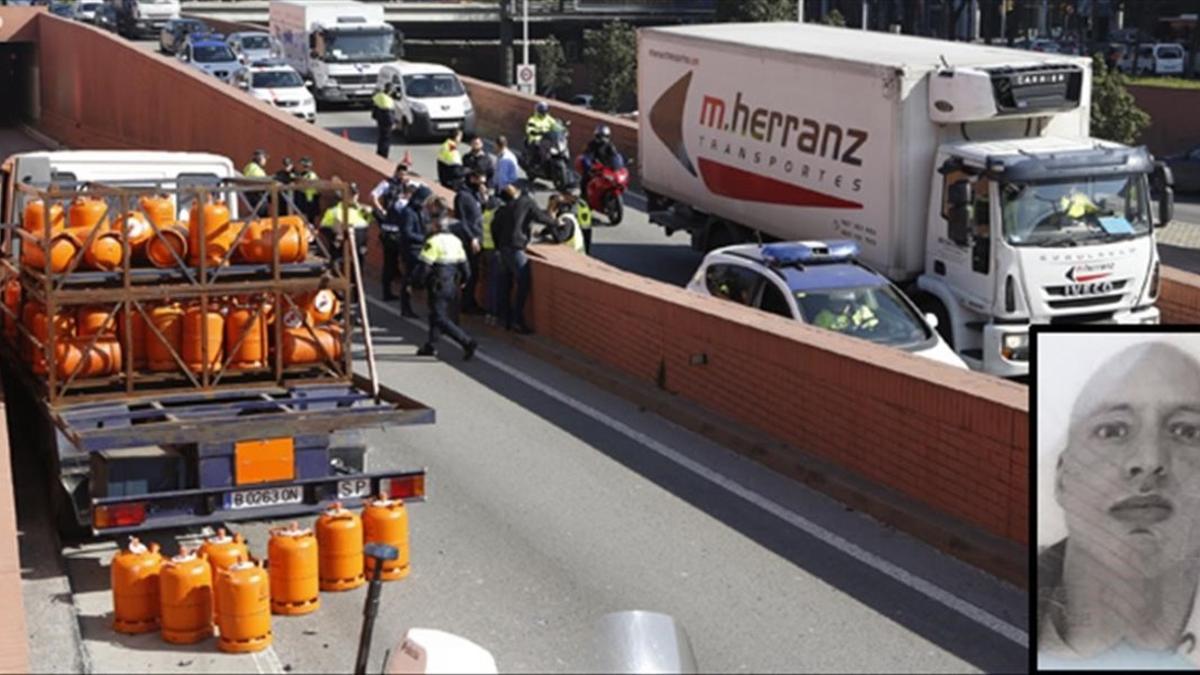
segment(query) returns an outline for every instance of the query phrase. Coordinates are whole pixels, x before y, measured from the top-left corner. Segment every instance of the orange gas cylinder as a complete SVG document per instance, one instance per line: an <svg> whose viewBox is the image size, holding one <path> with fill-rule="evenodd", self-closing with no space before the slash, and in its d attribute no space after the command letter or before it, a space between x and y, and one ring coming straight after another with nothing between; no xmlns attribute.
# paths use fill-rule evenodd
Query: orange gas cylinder
<svg viewBox="0 0 1200 675"><path fill-rule="evenodd" d="M402 500L389 500L383 493L365 506L362 517L365 543L382 543L396 547L399 556L394 560L384 562L381 574L382 580L399 580L409 575L409 557L408 516ZM367 580L373 578L374 558L364 557L364 569Z"/></svg>
<svg viewBox="0 0 1200 675"><path fill-rule="evenodd" d="M239 555L239 560L230 566L217 572L215 588L218 608L217 623L220 634L218 646L221 651L238 653L259 651L271 645L272 639L270 620L270 575L259 564L248 561Z"/></svg>
<svg viewBox="0 0 1200 675"><path fill-rule="evenodd" d="M151 371L175 371L178 367L172 355L171 350L179 353L182 340L184 311L177 304L173 303L155 307L149 311L152 324L165 339L166 343L152 330L147 327L146 342L146 352L148 364Z"/></svg>
<svg viewBox="0 0 1200 675"><path fill-rule="evenodd" d="M162 227L157 234L152 233L145 246L145 255L152 265L159 268L167 268L179 266L182 261L185 265L188 261L188 232L185 227L178 225ZM172 254L173 250L179 261Z"/></svg>
<svg viewBox="0 0 1200 675"><path fill-rule="evenodd" d="M60 231L53 235L50 244L50 272L56 274L66 271L81 246L80 242L73 232L67 231ZM21 244L22 250L21 260L23 265L35 271L44 273L47 260L41 237L35 240L23 239Z"/></svg>
<svg viewBox="0 0 1200 675"><path fill-rule="evenodd" d="M188 244L190 265L199 265L201 252L201 227L203 227L207 264L214 265L218 263L232 244L240 225L231 223L229 209L223 201L205 203L202 208L192 208L189 217L189 240Z"/></svg>
<svg viewBox="0 0 1200 675"><path fill-rule="evenodd" d="M342 331L340 326L327 325L314 327L298 326L285 328L283 332L283 355L284 363L289 365L325 362L327 358L336 361L342 359ZM320 351L323 346L324 352Z"/></svg>
<svg viewBox="0 0 1200 675"><path fill-rule="evenodd" d="M146 339L147 329L145 319L140 311L134 310L128 310L130 314L131 334L127 339L125 325L125 315L127 310L123 309L118 313L116 326L123 351L133 357L133 368L138 369L147 368Z"/></svg>
<svg viewBox="0 0 1200 675"><path fill-rule="evenodd" d="M121 267L124 254L122 241L120 233L110 231L98 234L87 248L84 255L84 263L88 268L104 271L111 271Z"/></svg>
<svg viewBox="0 0 1200 675"><path fill-rule="evenodd" d="M133 536L125 550L119 551L113 559L111 566L111 581L114 599L114 630L123 633L136 634L157 630L159 626L159 576L162 560L157 543L152 543L148 548Z"/></svg>
<svg viewBox="0 0 1200 675"><path fill-rule="evenodd" d="M8 311L4 316L4 334L10 341L15 340L19 333L18 326L21 315L21 305L22 287L19 279L13 277L5 283L3 291L3 302Z"/></svg>
<svg viewBox="0 0 1200 675"><path fill-rule="evenodd" d="M228 536L224 528L219 528L216 536L205 539L200 548L200 555L207 559L215 577L220 571L228 568L240 559L244 560L249 558L249 553L243 536L239 533L232 537ZM218 613L217 596L214 594L214 617Z"/></svg>
<svg viewBox="0 0 1200 675"><path fill-rule="evenodd" d="M139 199L139 207L151 223L160 228L165 228L174 225L176 220L176 214L175 207L171 199L165 195L144 196Z"/></svg>
<svg viewBox="0 0 1200 675"><path fill-rule="evenodd" d="M119 217L114 224L112 232L120 234L124 232L123 236L127 236L129 240L131 255L138 258L144 255L146 244L153 235L153 230L147 217L137 210L127 212Z"/></svg>
<svg viewBox="0 0 1200 675"><path fill-rule="evenodd" d="M337 314L339 303L336 294L330 289L321 289L316 291L303 294L295 297L296 306L304 310L308 322L312 325L319 325L329 322Z"/></svg>
<svg viewBox="0 0 1200 675"><path fill-rule="evenodd" d="M49 338L49 320L45 312L44 306L39 303L33 301L26 303L23 311L24 323L29 331L44 345ZM71 339L75 333L75 317L65 313L59 313L55 318L55 342L61 342ZM27 341L27 355L32 362L33 371L37 374L46 374L47 370L46 365L44 348L36 345L31 341Z"/></svg>
<svg viewBox="0 0 1200 675"><path fill-rule="evenodd" d="M342 591L356 588L364 583L364 545L362 521L358 514L343 508L339 502L321 514L316 523L319 557L320 591Z"/></svg>
<svg viewBox="0 0 1200 675"><path fill-rule="evenodd" d="M162 637L166 642L178 644L192 644L211 637L213 633L213 586L212 573L209 563L202 557L181 547L180 554L173 557L163 563L159 576L159 588Z"/></svg>
<svg viewBox="0 0 1200 675"><path fill-rule="evenodd" d="M58 377L64 380L70 378L78 366L79 372L73 376L77 379L109 375L119 372L122 367L120 344L115 336L98 338L89 348L90 337L65 338L56 345L55 358Z"/></svg>
<svg viewBox="0 0 1200 675"><path fill-rule="evenodd" d="M83 232L85 237L90 230L98 227L103 232L109 230L108 205L104 200L85 196L79 196L72 201L69 209L67 226L74 230Z"/></svg>
<svg viewBox="0 0 1200 675"><path fill-rule="evenodd" d="M86 305L79 308L77 315L77 336L89 336L100 332L111 335L116 331L118 318L111 316L110 309L105 306Z"/></svg>
<svg viewBox="0 0 1200 675"><path fill-rule="evenodd" d="M205 368L206 355L210 369L217 369L222 365L224 351L223 346L225 318L216 302L209 301L207 311L202 311L200 303L189 304L184 313L181 356L190 370L199 373ZM203 341L207 333L207 346Z"/></svg>
<svg viewBox="0 0 1200 675"><path fill-rule="evenodd" d="M306 260L308 252L308 233L302 217L294 215L279 216L279 232L280 262L291 263ZM239 246L239 254L244 261L254 263L272 263L274 241L271 218L253 221L249 230Z"/></svg>
<svg viewBox="0 0 1200 675"><path fill-rule="evenodd" d="M22 224L23 229L36 234L40 237L45 235L45 202L40 199L33 199L26 204ZM64 211L62 205L55 203L50 207L51 219L51 234L65 228Z"/></svg>
<svg viewBox="0 0 1200 675"><path fill-rule="evenodd" d="M268 557L271 570L270 589L272 613L291 615L305 614L319 609L318 544L311 528L301 528L294 521L289 528L272 528L268 546Z"/></svg>
<svg viewBox="0 0 1200 675"><path fill-rule="evenodd" d="M226 345L231 349L238 345L232 356L229 368L259 368L265 366L268 340L269 307L264 307L258 316L258 306L244 300L230 307L225 326L226 332Z"/></svg>

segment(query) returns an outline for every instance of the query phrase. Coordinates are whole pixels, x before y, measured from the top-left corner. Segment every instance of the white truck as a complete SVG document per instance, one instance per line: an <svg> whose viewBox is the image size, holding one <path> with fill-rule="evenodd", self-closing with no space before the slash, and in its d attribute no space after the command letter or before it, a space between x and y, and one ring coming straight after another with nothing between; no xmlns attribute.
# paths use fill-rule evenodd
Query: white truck
<svg viewBox="0 0 1200 675"><path fill-rule="evenodd" d="M269 4L269 31L281 46L284 59L304 77L312 82L313 94L318 102L370 102L382 65L397 62L402 52L402 37L384 18L384 5L335 0L279 0Z"/></svg>
<svg viewBox="0 0 1200 675"><path fill-rule="evenodd" d="M744 241L849 238L859 241L863 260L904 287L924 311L937 315L938 330L972 368L1011 378L1028 374L1028 333L1032 323L1157 323L1158 260L1152 229L1170 222L1173 206L1170 172L1142 147L1132 148L1089 137L1091 73L1088 59L805 24L779 23L701 25L638 31L639 162L652 220L670 232L689 230L694 248L706 250ZM1151 185L1160 197L1156 224L1152 215Z"/></svg>

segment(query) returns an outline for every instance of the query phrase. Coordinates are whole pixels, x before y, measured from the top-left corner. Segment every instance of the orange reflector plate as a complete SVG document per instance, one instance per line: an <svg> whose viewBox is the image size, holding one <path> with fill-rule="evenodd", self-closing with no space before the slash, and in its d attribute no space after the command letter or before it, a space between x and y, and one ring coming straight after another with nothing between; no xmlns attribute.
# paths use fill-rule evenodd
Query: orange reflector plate
<svg viewBox="0 0 1200 675"><path fill-rule="evenodd" d="M238 442L235 446L235 484L240 485L289 480L293 480L295 476L294 459L294 439L290 437Z"/></svg>

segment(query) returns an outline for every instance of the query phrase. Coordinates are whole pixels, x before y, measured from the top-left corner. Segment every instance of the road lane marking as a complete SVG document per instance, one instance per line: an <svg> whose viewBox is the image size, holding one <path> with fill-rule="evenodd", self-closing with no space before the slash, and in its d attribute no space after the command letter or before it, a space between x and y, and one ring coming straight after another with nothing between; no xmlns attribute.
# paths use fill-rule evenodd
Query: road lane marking
<svg viewBox="0 0 1200 675"><path fill-rule="evenodd" d="M1027 649L1030 645L1026 631L866 550L770 499L707 467L649 436L551 386L480 351L476 358L583 415L636 442L703 478L719 486L830 546L974 622ZM423 327L419 320L402 318L400 311L368 295L368 301L378 308L417 327Z"/></svg>

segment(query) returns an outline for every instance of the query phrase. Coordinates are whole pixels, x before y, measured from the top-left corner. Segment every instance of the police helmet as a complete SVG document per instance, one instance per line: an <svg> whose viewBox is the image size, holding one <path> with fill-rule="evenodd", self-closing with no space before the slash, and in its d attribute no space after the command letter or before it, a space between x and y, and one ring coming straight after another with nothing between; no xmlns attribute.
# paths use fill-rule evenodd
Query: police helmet
<svg viewBox="0 0 1200 675"><path fill-rule="evenodd" d="M605 124L601 124L596 127L595 132L595 137L598 139L611 139L611 130L609 126Z"/></svg>
<svg viewBox="0 0 1200 675"><path fill-rule="evenodd" d="M549 105L544 101L539 101L535 106L535 112L539 114L545 114L549 112Z"/></svg>

